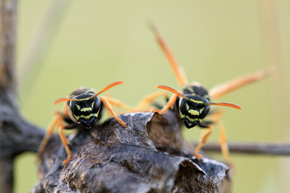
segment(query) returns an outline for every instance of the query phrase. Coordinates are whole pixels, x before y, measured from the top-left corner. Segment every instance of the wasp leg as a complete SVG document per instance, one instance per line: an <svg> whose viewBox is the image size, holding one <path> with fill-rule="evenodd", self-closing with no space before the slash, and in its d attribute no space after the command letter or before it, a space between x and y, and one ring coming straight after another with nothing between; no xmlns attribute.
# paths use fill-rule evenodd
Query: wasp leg
<svg viewBox="0 0 290 193"><path fill-rule="evenodd" d="M149 95L144 97L136 107L137 110L141 110L142 111L147 110L151 111L146 107L150 106L151 103L157 98L161 96L165 96L163 97L168 98L168 96L167 92L160 91L156 91L158 92L155 92Z"/></svg>
<svg viewBox="0 0 290 193"><path fill-rule="evenodd" d="M37 158L37 160L41 160L40 159L45 148L48 142L50 137L52 134L55 127L63 118L63 117L60 113L56 112L53 119L50 124L47 131L45 136L40 145L38 149Z"/></svg>
<svg viewBox="0 0 290 193"><path fill-rule="evenodd" d="M67 139L63 132L64 129L72 129L74 128L79 124L75 123L68 125L64 126L63 121L61 118L57 123L59 127L58 130L59 135L67 153L67 159L62 163L64 166L70 161L71 157L71 152L69 148L68 144L70 144L70 143Z"/></svg>
<svg viewBox="0 0 290 193"><path fill-rule="evenodd" d="M63 108L63 113L59 112L55 112L54 115L53 119L50 124L46 133L46 134L39 147L37 155L37 161L40 160L40 156L41 157L46 146L52 134L54 129L56 126L60 126L61 125L63 120L68 119L70 118L69 113L68 107L67 103L66 103Z"/></svg>
<svg viewBox="0 0 290 193"><path fill-rule="evenodd" d="M226 160L226 161L229 165L234 166L233 162L231 161L230 156L229 150L227 142L226 134L224 125L221 119L221 117L223 113L223 111L219 109L217 109L211 116L211 118L212 122L216 123L219 129L219 142L221 149L221 151L223 155Z"/></svg>
<svg viewBox="0 0 290 193"><path fill-rule="evenodd" d="M244 86L254 82L262 79L273 73L273 69L271 68L269 68L264 70L251 74L240 77L227 82L216 86L209 91L209 95L214 99L217 99L228 93L237 89Z"/></svg>
<svg viewBox="0 0 290 193"><path fill-rule="evenodd" d="M171 107L174 105L177 99L178 95L174 94L169 100L168 102L161 110L153 109L153 111L160 113L158 114L163 114L165 112Z"/></svg>
<svg viewBox="0 0 290 193"><path fill-rule="evenodd" d="M230 155L228 146L226 136L225 128L223 122L221 120L216 124L218 124L219 132L219 141L221 148L222 153L228 164L233 167L234 165L230 158Z"/></svg>
<svg viewBox="0 0 290 193"><path fill-rule="evenodd" d="M123 108L130 112L133 112L134 110L134 108L129 106L126 104L117 99L113 98L109 96L106 96L106 98L110 104L118 107Z"/></svg>
<svg viewBox="0 0 290 193"><path fill-rule="evenodd" d="M104 104L107 109L117 121L121 126L125 128L127 125L127 124L120 119L115 112L112 107L108 100L104 97L99 97L100 99Z"/></svg>
<svg viewBox="0 0 290 193"><path fill-rule="evenodd" d="M159 44L167 59L170 64L180 85L183 87L186 85L188 85L188 82L185 74L182 68L178 63L174 56L167 45L158 31L155 25L152 24L154 23L149 23L149 27L150 27L157 40L157 41Z"/></svg>
<svg viewBox="0 0 290 193"><path fill-rule="evenodd" d="M69 148L67 139L64 134L63 131L65 129L62 123L60 123L60 126L58 132L62 142L65 147L65 149L67 153L67 159L64 161L63 162L64 167L70 160L71 158L71 152Z"/></svg>
<svg viewBox="0 0 290 193"><path fill-rule="evenodd" d="M195 149L195 156L197 159L201 159L202 157L203 156L199 154L199 152L202 147L207 141L212 132L213 128L213 127L212 125L208 125L208 127L207 131L208 131L204 136L201 141Z"/></svg>

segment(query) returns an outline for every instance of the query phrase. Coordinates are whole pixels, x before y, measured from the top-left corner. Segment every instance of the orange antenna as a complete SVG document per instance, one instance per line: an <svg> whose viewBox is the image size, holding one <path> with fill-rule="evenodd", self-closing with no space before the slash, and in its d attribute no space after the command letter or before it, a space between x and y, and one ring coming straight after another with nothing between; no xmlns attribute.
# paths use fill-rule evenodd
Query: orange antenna
<svg viewBox="0 0 290 193"><path fill-rule="evenodd" d="M76 99L68 98L61 98L57 100L54 102L54 106L55 105L61 102L70 101L78 101Z"/></svg>
<svg viewBox="0 0 290 193"><path fill-rule="evenodd" d="M149 27L152 31L156 38L166 57L170 64L180 85L183 86L188 85L188 82L185 74L183 70L179 64L178 63L174 56L165 42L159 32L157 28L152 22L148 22Z"/></svg>
<svg viewBox="0 0 290 193"><path fill-rule="evenodd" d="M243 110L242 109L240 106L230 103L225 103L221 102L223 103L205 103L205 105L213 105L224 106L234 108L239 110Z"/></svg>
<svg viewBox="0 0 290 193"><path fill-rule="evenodd" d="M97 96L111 88L118 85L123 83L123 81L117 81L115 82L114 82L109 85L103 89L102 90L91 97L89 98L91 99Z"/></svg>
<svg viewBox="0 0 290 193"><path fill-rule="evenodd" d="M111 88L115 86L123 83L123 81L118 81L114 82L109 85L102 90L91 97L89 98L91 99L106 91ZM61 98L59 99L54 102L54 106L55 105L61 102L70 101L78 101L77 99L67 98Z"/></svg>
<svg viewBox="0 0 290 193"><path fill-rule="evenodd" d="M190 101L189 99L182 94L172 88L168 87L169 86L160 85L156 87L162 89L163 89L171 92L189 101ZM212 105L225 106L234 108L239 110L243 110L242 109L240 106L230 103L226 103L223 102L219 103L204 103L204 105Z"/></svg>
<svg viewBox="0 0 290 193"><path fill-rule="evenodd" d="M158 88L163 89L171 92L189 101L190 100L179 92L175 90L174 89L167 86L161 85L160 85L155 88Z"/></svg>

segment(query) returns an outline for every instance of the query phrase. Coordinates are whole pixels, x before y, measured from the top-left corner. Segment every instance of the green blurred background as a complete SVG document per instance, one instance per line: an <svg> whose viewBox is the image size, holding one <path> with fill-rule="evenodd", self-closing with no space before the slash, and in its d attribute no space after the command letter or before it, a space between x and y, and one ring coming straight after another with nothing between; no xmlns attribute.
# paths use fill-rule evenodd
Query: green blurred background
<svg viewBox="0 0 290 193"><path fill-rule="evenodd" d="M219 100L239 104L244 111L238 111L226 108L223 118L226 128L229 141L288 143L290 138L289 127L289 84L290 38L290 0L273 1L269 0L241 0L229 1L197 0L121 1L98 1L94 0L80 1L59 0L55 5L52 0L36 1L32 0L18 1L17 71L19 84L18 93L22 113L25 118L41 127L46 128L52 117L52 112L62 106L52 106L53 100L66 96L74 89L80 86L87 86L100 90L113 81L122 80L126 83L107 92L130 105L135 105L143 96L156 91L155 85L163 84L181 90L173 73L147 25L146 21L153 21L157 26L187 74L189 81L198 81L207 88L211 88L218 83L229 80L235 77L273 65L277 66L277 73L271 77L231 93ZM234 178L234 192L252 192L259 193L288 192L290 169L289 158L281 157L242 155L231 155L237 169ZM37 168L34 163L35 155L23 154L16 160L16 193L28 192L37 182ZM185 131L184 136L188 141L197 141L201 130L194 128ZM50 18L60 13L57 25L46 29L50 21L43 20L51 9ZM52 27L54 32L51 37L41 37L36 41L37 31L42 28L41 34L49 33ZM33 48L33 42L41 42L47 39L41 48ZM216 142L218 138L216 129L210 140ZM220 155L217 159L224 160ZM32 52L32 57L27 56ZM23 73L26 68L27 74Z"/></svg>

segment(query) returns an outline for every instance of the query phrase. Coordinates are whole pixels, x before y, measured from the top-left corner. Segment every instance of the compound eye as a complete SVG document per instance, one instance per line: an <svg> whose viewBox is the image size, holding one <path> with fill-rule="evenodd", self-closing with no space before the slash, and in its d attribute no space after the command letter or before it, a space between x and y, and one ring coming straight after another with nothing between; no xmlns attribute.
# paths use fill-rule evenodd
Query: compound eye
<svg viewBox="0 0 290 193"><path fill-rule="evenodd" d="M74 115L79 116L81 114L80 110L80 106L77 101L70 101L69 105L70 109Z"/></svg>
<svg viewBox="0 0 290 193"><path fill-rule="evenodd" d="M187 106L189 106L186 100L182 98L181 98L179 102L179 109L182 114L187 114Z"/></svg>
<svg viewBox="0 0 290 193"><path fill-rule="evenodd" d="M210 110L210 106L208 105L204 105L203 110L201 107L200 119L201 119L205 118L208 114Z"/></svg>
<svg viewBox="0 0 290 193"><path fill-rule="evenodd" d="M97 113L99 111L100 107L100 99L97 97L96 97L91 100L93 100L92 105L93 113Z"/></svg>

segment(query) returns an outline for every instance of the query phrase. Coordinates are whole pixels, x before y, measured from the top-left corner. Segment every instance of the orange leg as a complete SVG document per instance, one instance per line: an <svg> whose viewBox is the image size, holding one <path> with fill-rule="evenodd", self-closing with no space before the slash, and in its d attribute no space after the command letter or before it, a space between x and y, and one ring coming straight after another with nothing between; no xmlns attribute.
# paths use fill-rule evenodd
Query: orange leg
<svg viewBox="0 0 290 193"><path fill-rule="evenodd" d="M234 166L230 158L229 148L228 147L226 135L225 128L223 123L221 119L223 112L222 110L218 109L215 113L211 115L211 119L215 124L216 122L219 129L219 141L221 149L221 151L223 155L226 160L226 161L229 165Z"/></svg>
<svg viewBox="0 0 290 193"><path fill-rule="evenodd" d="M104 102L104 104L107 109L117 121L121 126L125 128L127 125L127 124L120 119L115 112L112 107L108 100L104 97L99 97L102 102Z"/></svg>
<svg viewBox="0 0 290 193"><path fill-rule="evenodd" d="M270 69L267 69L248 75L237 78L230 81L217 86L216 86L209 91L209 95L214 99L217 99L230 92L249 84L262 79L273 73L273 69L272 68L268 68Z"/></svg>
<svg viewBox="0 0 290 193"><path fill-rule="evenodd" d="M188 84L188 82L185 74L182 68L178 63L174 56L167 45L163 39L155 26L151 23L149 23L149 26L154 34L161 48L170 64L180 85L183 87Z"/></svg>
<svg viewBox="0 0 290 193"><path fill-rule="evenodd" d="M44 150L48 142L50 137L52 134L55 127L58 123L60 120L61 122L63 118L59 113L55 113L54 117L49 126L45 136L40 145L38 149L37 158L37 160L40 160L40 156L41 157Z"/></svg>
<svg viewBox="0 0 290 193"><path fill-rule="evenodd" d="M60 125L58 132L59 132L60 139L61 137L62 142L65 147L65 149L67 153L67 159L64 161L63 162L64 167L70 160L71 158L71 152L68 146L68 142L66 137L65 136L63 132L64 128L64 127L61 123L61 127Z"/></svg>
<svg viewBox="0 0 290 193"><path fill-rule="evenodd" d="M110 104L118 107L123 108L130 112L133 112L134 110L134 108L129 106L128 105L124 103L119 100L116 99L109 96L106 96L106 98Z"/></svg>
<svg viewBox="0 0 290 193"><path fill-rule="evenodd" d="M158 112L160 114L162 114L166 112L169 108L173 106L177 99L178 95L174 94L170 99L168 102L161 110L153 109L153 111Z"/></svg>
<svg viewBox="0 0 290 193"><path fill-rule="evenodd" d="M69 116L69 112L67 102L64 106L63 111L64 113L62 114L58 112L55 112L54 115L53 119L50 124L46 133L46 134L39 147L37 155L37 160L40 160L40 156L41 157L44 150L52 134L55 127L58 126L62 125L63 117L64 116Z"/></svg>
<svg viewBox="0 0 290 193"><path fill-rule="evenodd" d="M199 152L202 147L207 141L212 132L213 128L213 127L211 124L207 130L209 131L204 136L202 139L202 140L195 149L195 156L197 159L201 159L202 157L203 156L199 154Z"/></svg>
<svg viewBox="0 0 290 193"><path fill-rule="evenodd" d="M219 141L221 148L222 153L224 157L225 158L227 163L232 166L234 166L232 160L231 162L229 150L226 137L226 134L223 122L221 120L218 122L219 134Z"/></svg>
<svg viewBox="0 0 290 193"><path fill-rule="evenodd" d="M160 91L156 91L158 92L155 92L149 95L144 97L141 101L136 107L137 110L141 110L142 112L142 110L147 108L155 99L161 96L168 97L168 94L166 92Z"/></svg>

